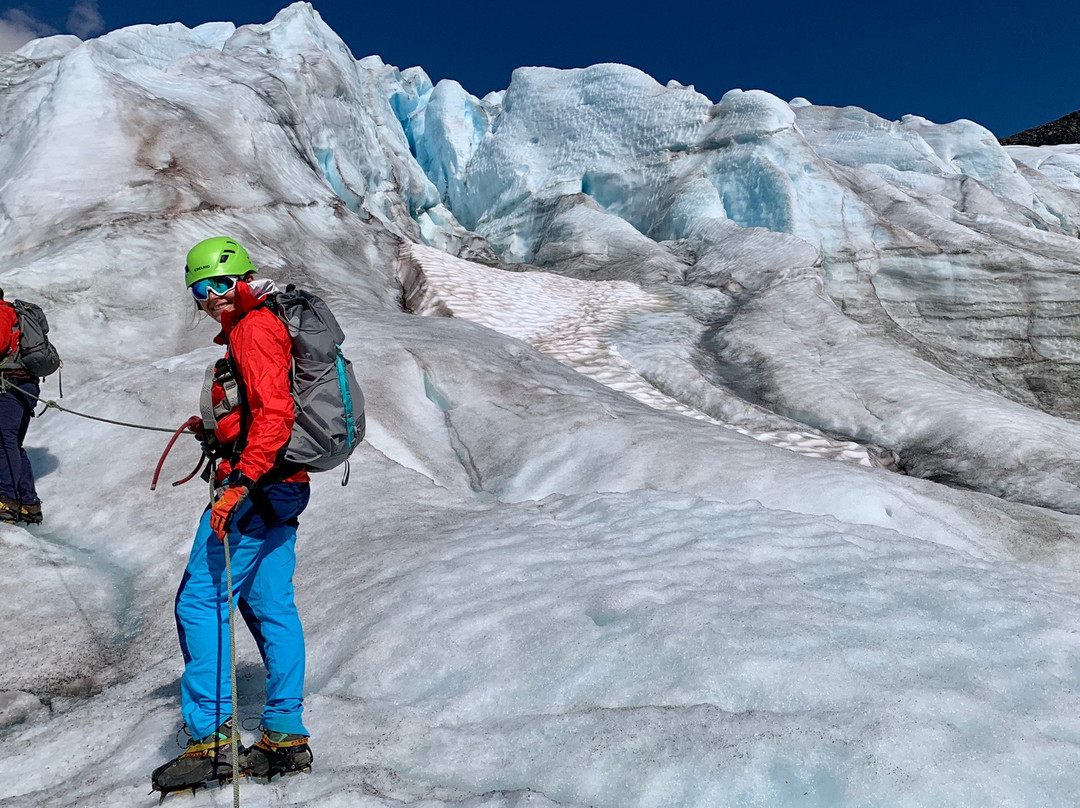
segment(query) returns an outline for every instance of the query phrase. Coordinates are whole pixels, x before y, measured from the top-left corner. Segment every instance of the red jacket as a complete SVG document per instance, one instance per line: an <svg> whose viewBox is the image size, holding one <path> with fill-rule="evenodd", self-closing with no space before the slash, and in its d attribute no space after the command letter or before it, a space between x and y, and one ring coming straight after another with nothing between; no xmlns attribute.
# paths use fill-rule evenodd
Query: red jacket
<svg viewBox="0 0 1080 808"><path fill-rule="evenodd" d="M18 347L18 343L17 316L14 306L9 302L0 300L0 358L6 357L9 353L13 353Z"/></svg>
<svg viewBox="0 0 1080 808"><path fill-rule="evenodd" d="M227 354L240 377L244 391L244 405L220 419L214 436L224 445L235 443L246 427L247 439L235 467L244 475L256 481L274 467L280 451L290 438L294 422L294 404L290 387L292 364L292 343L285 326L273 312L260 305L265 298L256 296L248 283L239 281L236 286L235 309L223 315L221 332L214 341L228 346ZM227 458L218 465L218 480L222 479L234 469ZM308 482L307 471L300 471L284 480L288 482Z"/></svg>

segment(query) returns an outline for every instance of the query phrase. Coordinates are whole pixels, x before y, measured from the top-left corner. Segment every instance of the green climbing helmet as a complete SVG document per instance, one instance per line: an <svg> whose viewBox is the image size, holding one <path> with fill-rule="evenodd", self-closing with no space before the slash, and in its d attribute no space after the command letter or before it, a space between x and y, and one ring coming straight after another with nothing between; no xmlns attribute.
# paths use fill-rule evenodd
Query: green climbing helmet
<svg viewBox="0 0 1080 808"><path fill-rule="evenodd" d="M256 270L246 250L237 242L231 238L218 236L206 239L195 245L188 253L185 268L185 284L190 288L194 283L207 278L225 276L242 276Z"/></svg>

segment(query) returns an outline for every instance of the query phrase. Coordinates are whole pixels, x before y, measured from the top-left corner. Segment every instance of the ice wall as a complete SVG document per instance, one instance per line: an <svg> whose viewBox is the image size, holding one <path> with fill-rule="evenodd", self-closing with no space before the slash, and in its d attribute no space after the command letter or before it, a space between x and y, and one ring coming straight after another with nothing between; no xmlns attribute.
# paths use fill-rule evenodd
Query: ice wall
<svg viewBox="0 0 1080 808"><path fill-rule="evenodd" d="M856 108L835 109L782 101L762 91L731 90L716 104L685 87L663 87L632 67L600 65L580 70L520 69L498 105L489 109L447 84L456 103L425 108L423 129L409 128L423 165L460 221L484 237L504 262L529 264L581 278L627 279L682 295L692 316L707 327L695 346L707 357L691 369L685 362L651 363L650 376L663 387L688 391L688 406L705 407L694 375L711 385L737 387L746 400L835 435L880 444L901 455L909 472L1071 510L1080 507L1071 457L1077 439L1071 419L1080 416L1072 391L1080 377L1080 258L1075 170L1065 153L1045 162L1048 172L1012 159L987 130L967 120L938 125L912 115L893 123ZM942 404L929 411L909 399L888 412L865 401L905 400L877 370L881 363L897 368L926 363L938 369L919 374L927 394ZM1043 448L1023 457L1004 447L999 431L962 415L973 401L996 412ZM841 371L824 371L821 359L852 335L874 349L850 358ZM1013 482L992 482L969 464L969 457L989 455ZM793 310L815 326L795 332L788 328ZM1067 439L1035 439L1040 424ZM751 310L764 319L761 327L743 330ZM1050 468L1050 478L1029 477L1031 466ZM705 288L722 294L690 297L685 290Z"/></svg>

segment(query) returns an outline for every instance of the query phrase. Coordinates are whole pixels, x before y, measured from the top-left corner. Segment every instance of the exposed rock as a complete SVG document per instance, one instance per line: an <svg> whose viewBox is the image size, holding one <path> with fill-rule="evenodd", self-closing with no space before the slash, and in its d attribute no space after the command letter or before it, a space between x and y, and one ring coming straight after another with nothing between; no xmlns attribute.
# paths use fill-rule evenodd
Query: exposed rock
<svg viewBox="0 0 1080 808"><path fill-rule="evenodd" d="M1008 137L1000 139L1001 145L1023 145L1034 146L1076 144L1080 144L1080 111L1076 111L1051 122L1028 129Z"/></svg>

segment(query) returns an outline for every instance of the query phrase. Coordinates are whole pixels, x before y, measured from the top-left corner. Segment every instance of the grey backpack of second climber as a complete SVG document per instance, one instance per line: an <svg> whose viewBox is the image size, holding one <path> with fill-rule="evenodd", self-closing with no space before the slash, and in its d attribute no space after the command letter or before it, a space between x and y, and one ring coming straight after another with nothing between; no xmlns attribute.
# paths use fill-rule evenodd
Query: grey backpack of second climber
<svg viewBox="0 0 1080 808"><path fill-rule="evenodd" d="M290 440L285 449L284 459L313 471L329 470L345 462L365 435L364 397L351 365L340 350L345 335L326 303L317 296L289 285L286 290L271 296L267 304L287 326L292 343L293 365L291 386L295 412L295 422Z"/></svg>
<svg viewBox="0 0 1080 808"><path fill-rule="evenodd" d="M38 305L17 299L11 302L17 316L17 327L20 333L16 352L0 364L0 370L21 369L38 378L43 378L57 371L61 366L61 360L57 351L48 338L49 327L45 313Z"/></svg>

